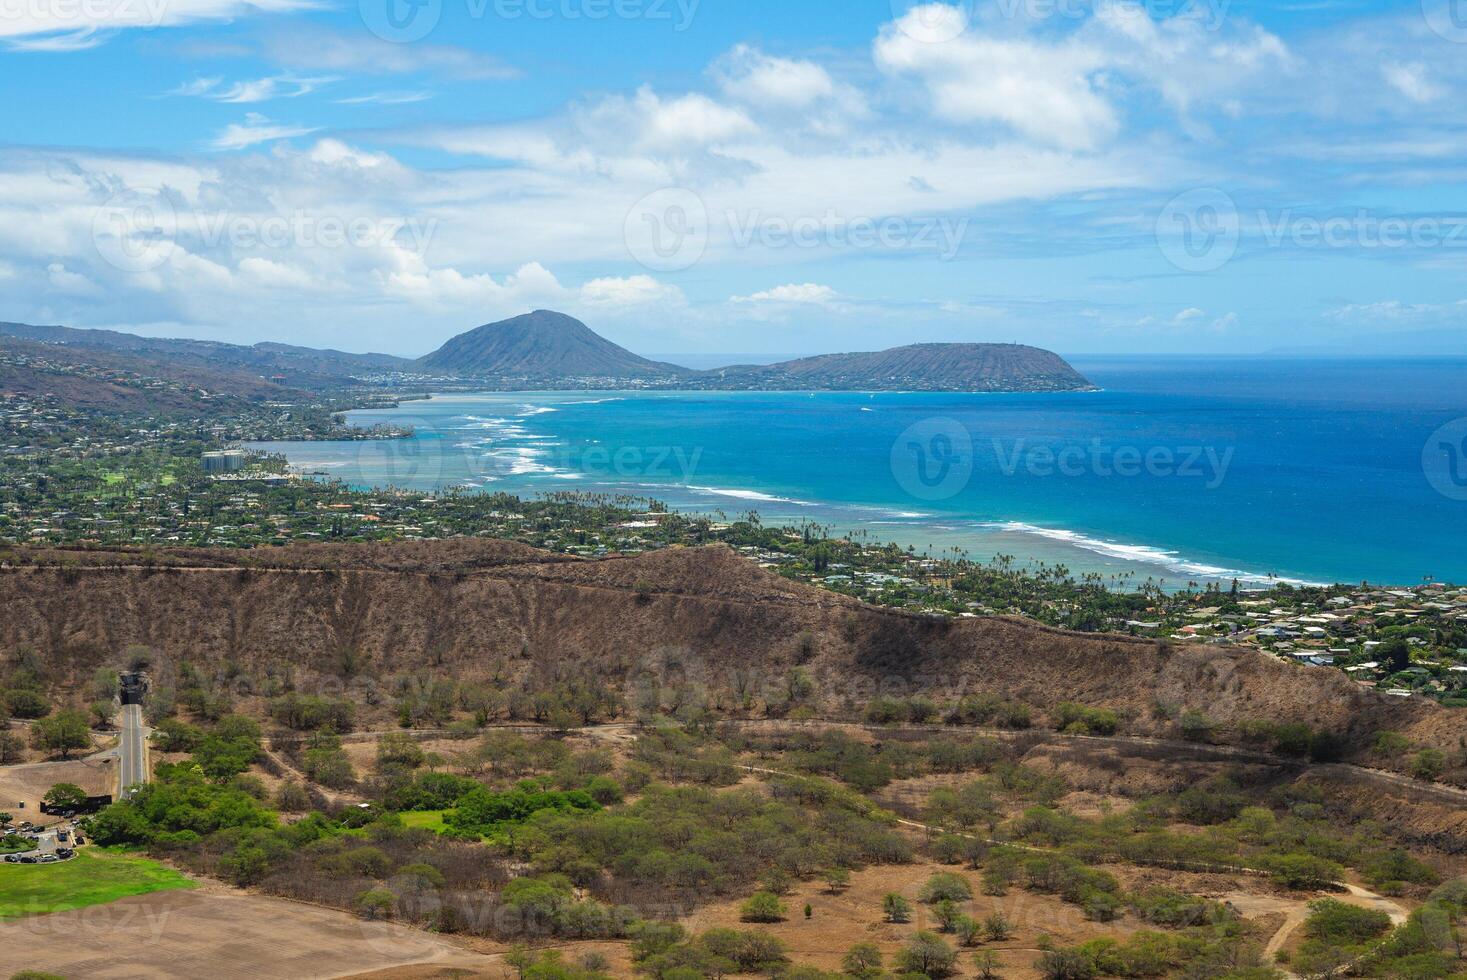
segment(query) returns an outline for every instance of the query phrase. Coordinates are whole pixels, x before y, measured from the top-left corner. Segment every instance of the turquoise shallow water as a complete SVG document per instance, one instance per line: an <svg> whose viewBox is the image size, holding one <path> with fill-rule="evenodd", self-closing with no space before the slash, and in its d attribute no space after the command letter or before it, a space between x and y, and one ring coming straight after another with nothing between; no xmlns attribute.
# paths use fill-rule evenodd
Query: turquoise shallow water
<svg viewBox="0 0 1467 980"><path fill-rule="evenodd" d="M376 443L263 444L303 468L359 485L469 488L530 494L570 489L656 496L679 508L823 522L926 549L963 548L979 560L1006 553L1021 563L1064 563L1072 572L1164 580L1170 586L1209 580L1371 581L1410 585L1426 578L1467 582L1467 421L1467 360L1286 360L1157 358L1072 358L1103 392L1077 394L962 395L919 393L495 393L444 396L386 411L352 413L354 423L407 422L418 428L414 440Z"/></svg>

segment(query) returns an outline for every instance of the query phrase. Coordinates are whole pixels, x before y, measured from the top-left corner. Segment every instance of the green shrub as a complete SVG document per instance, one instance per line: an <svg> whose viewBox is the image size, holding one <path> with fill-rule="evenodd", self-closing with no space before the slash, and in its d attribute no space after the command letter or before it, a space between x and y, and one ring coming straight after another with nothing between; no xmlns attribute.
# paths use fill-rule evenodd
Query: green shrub
<svg viewBox="0 0 1467 980"><path fill-rule="evenodd" d="M1306 933L1310 938L1333 944L1356 945L1380 936L1391 928L1391 918L1386 912L1350 905L1334 899L1324 898L1310 903L1311 913L1305 924Z"/></svg>
<svg viewBox="0 0 1467 980"><path fill-rule="evenodd" d="M1053 727L1057 730L1078 734L1086 734L1106 736L1114 734L1119 726L1119 718L1115 712L1109 709L1088 707L1071 702L1063 702L1054 709L1052 720Z"/></svg>
<svg viewBox="0 0 1467 980"><path fill-rule="evenodd" d="M899 924L909 922L912 908L910 903L901 895L894 893L888 893L883 898L882 902L883 914L887 922Z"/></svg>
<svg viewBox="0 0 1467 980"><path fill-rule="evenodd" d="M755 893L740 906L740 917L742 921L760 923L769 923L783 921L786 916L786 908L775 893L764 891Z"/></svg>
<svg viewBox="0 0 1467 980"><path fill-rule="evenodd" d="M933 979L945 977L952 973L957 959L957 954L941 937L931 932L918 931L896 955L894 962L899 971L923 975Z"/></svg>
<svg viewBox="0 0 1467 980"><path fill-rule="evenodd" d="M395 909L396 903L396 896L389 890L382 888L371 888L358 895L354 903L355 910L364 918L371 919L390 919Z"/></svg>
<svg viewBox="0 0 1467 980"><path fill-rule="evenodd" d="M1413 758L1410 765L1410 774L1415 778L1422 781L1431 782L1438 780L1445 771L1447 764L1447 758L1442 751L1435 749L1424 749L1416 754Z"/></svg>
<svg viewBox="0 0 1467 980"><path fill-rule="evenodd" d="M923 886L919 894L919 900L930 905L945 901L954 902L963 902L972 899L971 887L965 878L956 874L945 872L940 872L931 876Z"/></svg>

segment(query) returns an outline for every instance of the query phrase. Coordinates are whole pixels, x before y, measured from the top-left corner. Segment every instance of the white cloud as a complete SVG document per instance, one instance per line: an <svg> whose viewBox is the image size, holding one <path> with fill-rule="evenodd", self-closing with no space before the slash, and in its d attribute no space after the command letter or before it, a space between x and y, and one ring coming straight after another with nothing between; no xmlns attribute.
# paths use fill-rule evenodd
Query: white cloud
<svg viewBox="0 0 1467 980"><path fill-rule="evenodd" d="M1196 307L1180 310L1172 319L1173 325L1180 325L1201 318L1205 316L1205 311Z"/></svg>
<svg viewBox="0 0 1467 980"><path fill-rule="evenodd" d="M317 141L308 152L309 160L334 167L350 164L354 168L374 168L395 166L395 162L389 154L367 152L336 139L324 138Z"/></svg>
<svg viewBox="0 0 1467 980"><path fill-rule="evenodd" d="M687 302L681 290L675 286L662 283L648 275L636 275L622 278L608 277L594 279L582 285L579 291L579 299L587 305L599 307L623 307L653 305L683 305Z"/></svg>
<svg viewBox="0 0 1467 980"><path fill-rule="evenodd" d="M172 95L207 98L219 102L241 104L268 101L279 98L295 98L309 94L338 79L334 77L301 77L282 75L249 80L241 80L225 86L221 77L202 77L180 86L168 93Z"/></svg>
<svg viewBox="0 0 1467 980"><path fill-rule="evenodd" d="M419 91L403 91L401 92L377 92L359 96L336 99L337 104L346 105L403 105L426 101L432 98L432 93Z"/></svg>
<svg viewBox="0 0 1467 980"><path fill-rule="evenodd" d="M84 275L68 270L64 264L59 262L53 262L47 266L47 272L49 283L52 289L61 293L86 296L95 295L98 291L98 286Z"/></svg>
<svg viewBox="0 0 1467 980"><path fill-rule="evenodd" d="M738 303L777 303L827 305L838 298L837 292L829 286L812 283L786 284L745 296L732 296L729 302Z"/></svg>
<svg viewBox="0 0 1467 980"><path fill-rule="evenodd" d="M1461 300L1454 303L1410 303L1397 300L1389 300L1358 304L1347 304L1325 311L1325 319L1345 321L1376 322L1416 322L1447 319L1455 319L1467 316L1467 300Z"/></svg>
<svg viewBox="0 0 1467 980"><path fill-rule="evenodd" d="M826 70L813 62L773 57L747 45L737 45L714 66L714 76L723 92L733 99L758 105L804 108L820 100L833 97L836 93L836 85Z"/></svg>
<svg viewBox="0 0 1467 980"><path fill-rule="evenodd" d="M1435 101L1445 94L1444 89L1430 80L1427 66L1419 61L1408 63L1387 63L1381 66L1382 75L1388 84L1412 102L1422 104Z"/></svg>
<svg viewBox="0 0 1467 980"><path fill-rule="evenodd" d="M721 104L703 94L693 93L668 99L660 97L649 87L643 87L630 102L609 101L601 106L604 113L615 114L624 111L639 123L641 142L644 146L671 148L690 145L707 145L754 134L758 129L746 113L739 109Z"/></svg>
<svg viewBox="0 0 1467 980"><path fill-rule="evenodd" d="M910 75L922 80L931 98L933 113L951 122L991 122L1005 124L1035 142L1075 150L1093 149L1116 133L1120 123L1112 106L1100 95L1092 76L1107 63L1102 52L1078 43L1043 44L1021 39L999 39L970 31L939 45L922 40L926 29L943 18L966 21L966 13L955 7L938 13L928 8L916 8L882 29L874 48L876 64L893 76Z"/></svg>
<svg viewBox="0 0 1467 980"><path fill-rule="evenodd" d="M1044 30L1018 16L1000 33L992 23L970 23L965 9L937 3L915 8L883 28L873 48L877 67L895 78L913 78L923 86L933 115L950 123L987 123L1005 126L1036 143L1077 151L1092 151L1118 135L1124 122L1119 104L1133 86L1155 90L1175 111L1185 114L1202 105L1218 106L1229 114L1241 111L1238 93L1257 79L1272 79L1291 62L1281 39L1234 17L1218 25L1209 23L1203 9L1154 20L1142 4L1101 2L1090 19L1076 19L1069 33ZM1190 118L1183 118L1190 130L1199 129Z"/></svg>
<svg viewBox="0 0 1467 980"><path fill-rule="evenodd" d="M97 33L132 28L153 28L186 25L194 22L228 20L255 13L282 13L311 9L318 5L314 0L90 0L84 3L23 3L10 5L6 16L0 18L0 37L29 50L67 51L94 46L104 38Z"/></svg>
<svg viewBox="0 0 1467 980"><path fill-rule="evenodd" d="M240 261L239 266L240 273L256 284L269 288L282 288L295 290L314 289L320 285L316 277L306 271L267 259L256 257L248 257Z"/></svg>
<svg viewBox="0 0 1467 980"><path fill-rule="evenodd" d="M562 300L569 294L551 272L537 262L527 263L500 281L488 274L466 274L453 267L431 268L417 256L402 255L404 267L379 278L385 293L428 307L484 309L503 312Z"/></svg>
<svg viewBox="0 0 1467 980"><path fill-rule="evenodd" d="M302 136L314 132L316 128L274 123L258 113L247 113L245 123L228 125L212 142L213 148L221 150L243 149L257 144Z"/></svg>

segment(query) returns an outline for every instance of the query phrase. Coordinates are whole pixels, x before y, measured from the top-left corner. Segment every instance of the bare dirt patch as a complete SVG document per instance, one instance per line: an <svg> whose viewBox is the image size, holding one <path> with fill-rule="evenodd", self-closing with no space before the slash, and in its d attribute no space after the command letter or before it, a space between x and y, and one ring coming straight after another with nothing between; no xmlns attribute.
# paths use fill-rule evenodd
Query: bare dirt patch
<svg viewBox="0 0 1467 980"><path fill-rule="evenodd" d="M349 914L271 898L215 889L145 895L91 908L22 920L0 926L0 974L29 969L53 972L75 980L90 978L159 978L165 980L248 978L255 980L310 980L424 964L438 968L489 969L496 961L493 957L469 951L431 934L361 920Z"/></svg>
<svg viewBox="0 0 1467 980"><path fill-rule="evenodd" d="M48 763L36 763L18 766L0 767L0 809L12 813L17 821L38 819L40 799L55 784L64 782L73 783L90 795L112 794L116 788L116 762L110 758Z"/></svg>

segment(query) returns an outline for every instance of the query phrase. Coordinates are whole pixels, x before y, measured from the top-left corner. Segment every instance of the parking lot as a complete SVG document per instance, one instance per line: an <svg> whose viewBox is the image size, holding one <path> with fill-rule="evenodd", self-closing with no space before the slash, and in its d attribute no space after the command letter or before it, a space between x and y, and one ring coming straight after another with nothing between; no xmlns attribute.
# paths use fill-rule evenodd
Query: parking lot
<svg viewBox="0 0 1467 980"><path fill-rule="evenodd" d="M45 826L36 826L26 820L12 826L9 834L32 842L36 845L33 850L5 853L0 861L11 864L52 864L71 859L75 854L76 848L85 840L78 835L77 821L62 819Z"/></svg>

